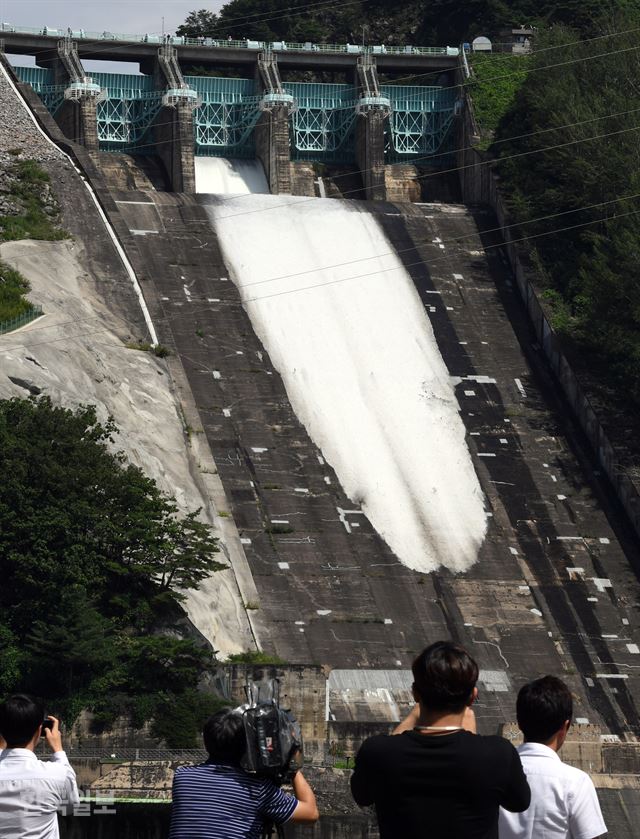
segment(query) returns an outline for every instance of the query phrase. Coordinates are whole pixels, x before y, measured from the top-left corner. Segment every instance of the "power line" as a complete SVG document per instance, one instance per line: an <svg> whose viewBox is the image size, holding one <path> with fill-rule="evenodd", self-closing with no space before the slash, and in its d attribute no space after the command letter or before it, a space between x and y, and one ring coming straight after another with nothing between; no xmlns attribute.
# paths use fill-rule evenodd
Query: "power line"
<svg viewBox="0 0 640 839"><path fill-rule="evenodd" d="M491 158L487 160L450 168L427 174L417 177L422 180L439 175L457 172L478 166L494 165L496 163L557 149L585 142L619 135L640 129L640 125L616 131L595 135L591 137L572 140L546 147L519 152L510 155L506 155L498 159ZM285 206L289 206L289 202L281 204L275 204L269 207L242 211L229 214L220 218L236 218L246 215L252 215L257 213L266 212ZM241 196L222 196L222 200L231 201L244 198L249 196L239 195ZM318 200L314 197L309 197L304 200L311 201Z"/></svg>
<svg viewBox="0 0 640 839"><path fill-rule="evenodd" d="M565 124L516 135L493 141L492 146L503 144L556 131L560 131L612 118L640 112L640 107L626 110ZM413 164L433 160L439 157L448 156L461 152L473 150L475 146L471 145L464 147L459 147L452 150L414 158L407 162ZM153 147L173 142L169 139L136 146L121 153L135 154L136 149ZM438 170L437 172L424 174L419 178L424 179L446 173L460 171L466 167L461 166L445 170ZM361 170L354 170L336 175L335 180L372 171L372 168ZM494 163L510 159L510 156L506 155L483 162L483 164ZM238 195L236 196L220 196L220 201L235 200L245 196ZM596 135L590 138L582 138L574 142L581 142L602 137L608 135ZM346 195L361 191L359 188L342 193ZM551 146L539 149L534 151L546 151L555 147ZM172 124L171 122L159 123L156 127Z"/></svg>
<svg viewBox="0 0 640 839"><path fill-rule="evenodd" d="M640 26L630 29L593 37L533 50L528 54L517 56L518 59L531 56L535 57L542 53L560 49L568 49L601 40L640 32ZM541 67L533 67L526 70L516 70L499 76L487 78L486 82L521 74L525 72L529 73L577 62L589 59L581 57L557 64L545 65ZM428 77L442 73L442 69L420 74L414 74L398 78L386 83L389 85L400 84L404 82ZM491 62L506 61L515 57L513 53L505 54L491 54ZM472 80L468 79L461 83L452 87L463 87L472 85ZM599 53L593 56L594 58L616 54L617 50L606 53ZM464 64L459 64L452 68L447 70L464 70Z"/></svg>
<svg viewBox="0 0 640 839"><path fill-rule="evenodd" d="M442 244L447 245L457 244L467 239L494 233L502 234L504 230L521 227L564 216L607 206L620 202L640 198L640 192L625 196L620 196L609 201L595 203L514 223L476 231L466 235L443 240ZM257 285L284 280L356 264L386 256L396 256L409 251L415 251L419 247L429 243L420 241L408 248L392 250L369 257L327 265L244 284L240 290ZM635 211L601 218L518 238L509 241L515 243L583 227L605 221L637 214ZM430 265L449 258L447 255L427 262L423 259L408 265L401 263L395 267L373 272L366 272L356 276L333 281L329 284L371 276L392 270L426 264ZM80 318L30 330L32 332L87 320L99 319L100 315L86 318ZM133 322L112 313L118 319L131 326L136 326ZM485 251L494 247L502 247L504 243L485 247ZM265 299L272 295L267 295L246 301ZM279 294L293 293L298 290L290 290Z"/></svg>
<svg viewBox="0 0 640 839"><path fill-rule="evenodd" d="M304 9L300 6L294 7L287 7L293 10L300 9L298 13L283 15L271 15L271 13L257 13L229 18L230 21L238 20L256 23L267 23L274 20L279 20L289 17L297 17L308 14L309 10L318 8L323 9L326 7L338 7L342 8L355 5L365 5L373 1L371 0L326 0L326 2L308 4ZM105 45L103 50L97 50L95 51L112 53L120 50L125 50L130 48L132 42L114 42L105 38L87 39L78 39L76 38L72 40L81 40L81 46L86 47ZM49 54L51 49L37 50L29 54L35 56L42 54ZM230 29L238 29L242 24L235 24L226 28ZM250 19L261 15L269 15L262 19L252 20ZM146 43L141 40L134 43ZM199 46L198 44L188 45L184 46ZM221 37L213 40L223 40ZM179 44L175 45L171 44L171 46L182 46ZM20 34L19 30L14 34ZM108 30L105 30L105 34L108 34ZM56 37L61 36L53 36L52 41ZM157 34L155 33L144 33L147 34ZM226 21L221 21L221 23L226 23ZM2 35L2 30L0 30L0 35ZM138 37L143 37L142 33ZM202 49L206 49L205 45Z"/></svg>
<svg viewBox="0 0 640 839"><path fill-rule="evenodd" d="M640 192L625 196L621 196L611 200L592 204L541 216L536 218L490 228L448 240L443 240L442 245L455 244L478 235L482 236L493 233L501 233L506 229L517 228L568 215L587 211L624 201L640 198ZM392 256L416 250L418 246L429 244L425 241L420 241L407 248L397 249L372 256L329 265L290 274L244 284L242 288L288 279L308 274L352 265L386 256Z"/></svg>
<svg viewBox="0 0 640 839"><path fill-rule="evenodd" d="M448 259L448 255L443 256L429 261L422 259L414 263L405 264L400 261L395 267L315 284L296 289L290 289L252 298L242 299L242 291L246 286L238 286L239 302L243 306L250 303L338 284L394 270L405 270L408 274L408 269L417 266L429 266ZM582 228L603 222L640 214L640 209L631 211L576 224L510 240L508 244L516 244L571 230ZM72 336L68 336L27 344L23 344L7 347L1 345L3 350L29 349L34 346L44 345L91 336L99 332L108 332L111 328L105 328ZM498 232L502 228L495 228L491 230L475 232L466 237L461 237L448 241L452 242L492 232ZM483 247L484 254L490 250L505 247L505 242L501 242ZM578 212L584 208L579 208L569 212ZM627 197L640 197L640 195Z"/></svg>
<svg viewBox="0 0 640 839"><path fill-rule="evenodd" d="M243 305L249 303L322 287L337 284L355 279L359 279L392 270L406 269L420 265L430 265L448 257L443 257L427 263L423 259L407 265L401 263L396 267L376 272L371 272L356 276L332 280L325 283L319 283L297 289L292 289L252 298L242 300ZM640 209L569 226L510 240L508 244L514 244L588 226L602 222L640 214ZM483 248L484 252L496 248L504 247L505 243L501 242ZM243 291L241 286L238 291Z"/></svg>
<svg viewBox="0 0 640 839"><path fill-rule="evenodd" d="M564 49L605 39L634 33L640 31L640 26L587 39L570 42L566 44L556 45L534 51L532 55L557 49ZM531 68L527 70L520 70L487 79L487 81L504 78L526 72L535 72L589 59L587 56L560 63ZM130 48L130 43L120 43L116 45L110 41L105 43L104 39L95 39L97 40L83 42L82 46L87 46L105 44L104 49L98 51L113 53L119 50L124 50ZM399 84L404 81L408 81L441 74L442 69L421 74L414 74L396 79L389 84ZM596 54L593 58L607 56L639 48L634 47L629 49ZM352 5L363 2L368 3L372 0L346 0L341 6ZM496 61L503 61L513 57L511 53L507 55L494 56ZM32 52L32 56L36 56L41 53L50 53L49 48ZM464 65L460 64L448 70L462 69ZM333 0L326 4L313 4L314 6L333 5ZM271 17L260 22L265 22L281 18ZM468 82L452 87L464 87Z"/></svg>

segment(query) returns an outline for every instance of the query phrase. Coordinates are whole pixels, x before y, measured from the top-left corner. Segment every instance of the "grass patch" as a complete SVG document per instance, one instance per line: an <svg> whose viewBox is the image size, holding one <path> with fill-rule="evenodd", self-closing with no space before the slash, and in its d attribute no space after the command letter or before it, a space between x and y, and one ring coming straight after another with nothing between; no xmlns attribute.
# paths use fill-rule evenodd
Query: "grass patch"
<svg viewBox="0 0 640 839"><path fill-rule="evenodd" d="M530 65L530 56L516 56L475 53L470 56L469 61L473 74L467 85L467 89L473 101L474 112L482 137L480 148L487 149L491 144L495 132L502 118L514 103L517 93L527 76L526 71Z"/></svg>
<svg viewBox="0 0 640 839"><path fill-rule="evenodd" d="M286 662L278 656L260 651L248 651L246 652L229 655L227 660L231 663L262 664L284 665Z"/></svg>
<svg viewBox="0 0 640 839"><path fill-rule="evenodd" d="M144 352L149 352L160 358L165 358L171 354L170 350L165 345L159 344L154 345L149 342L143 341L131 341L124 344L126 348Z"/></svg>
<svg viewBox="0 0 640 839"><path fill-rule="evenodd" d="M16 270L0 260L0 322L7 321L27 312L32 308L32 304L24 297L31 290L28 281Z"/></svg>
<svg viewBox="0 0 640 839"><path fill-rule="evenodd" d="M57 226L58 210L47 212L45 208L45 196L50 195L49 176L34 160L18 161L8 169L9 186L4 193L21 205L24 211L18 215L0 216L0 241L13 241L23 239L34 239L46 241L56 241L68 238L68 234ZM55 208L56 204L49 204Z"/></svg>

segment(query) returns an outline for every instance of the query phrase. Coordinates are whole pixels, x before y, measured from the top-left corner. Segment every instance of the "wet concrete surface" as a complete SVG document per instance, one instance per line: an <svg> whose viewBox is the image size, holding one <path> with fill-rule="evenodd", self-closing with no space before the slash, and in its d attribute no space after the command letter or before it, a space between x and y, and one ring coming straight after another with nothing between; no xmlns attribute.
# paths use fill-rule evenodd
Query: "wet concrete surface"
<svg viewBox="0 0 640 839"><path fill-rule="evenodd" d="M259 594L259 603L249 603L264 648L290 662L321 663L332 667L405 668L423 645L440 637L452 637L467 645L489 676L477 712L485 731L514 716L514 694L523 682L547 672L562 676L576 692L576 715L620 736L639 727L635 695L640 661L637 652L637 547L631 542L622 547L598 500L599 486L573 432L529 337L523 314L497 248L484 253L477 227L491 229L490 216L473 216L462 207L433 205L370 205L412 274L451 375L460 378L456 390L472 456L487 500L489 530L477 564L465 575L414 573L401 566L355 504L344 495L333 472L294 415L281 380L251 328L202 206L208 199L157 193L111 193L132 234L128 246L146 266L145 291L161 340L179 353L198 407L204 433L213 453L231 509L239 531Z"/></svg>

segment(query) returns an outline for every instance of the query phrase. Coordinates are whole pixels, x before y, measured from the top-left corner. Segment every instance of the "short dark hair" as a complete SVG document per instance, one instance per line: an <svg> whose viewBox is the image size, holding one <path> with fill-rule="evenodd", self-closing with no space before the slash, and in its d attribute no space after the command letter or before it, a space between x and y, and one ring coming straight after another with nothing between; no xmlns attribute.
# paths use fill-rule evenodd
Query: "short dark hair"
<svg viewBox="0 0 640 839"><path fill-rule="evenodd" d="M22 747L29 743L43 722L44 716L44 708L40 702L24 694L14 694L0 704L0 732L10 748Z"/></svg>
<svg viewBox="0 0 640 839"><path fill-rule="evenodd" d="M205 723L203 730L204 743L211 760L226 763L239 764L246 748L246 740L244 728L244 722L242 716L230 709L224 709L212 715Z"/></svg>
<svg viewBox="0 0 640 839"><path fill-rule="evenodd" d="M547 743L567 720L571 721L573 713L573 702L571 693L567 685L563 681L556 677L548 675L524 685L519 691L516 707L518 725L522 731L526 741L531 742Z"/></svg>
<svg viewBox="0 0 640 839"><path fill-rule="evenodd" d="M419 698L427 708L441 711L461 712L471 701L479 672L478 665L463 647L448 641L439 641L424 649L413 662L412 667L414 686Z"/></svg>

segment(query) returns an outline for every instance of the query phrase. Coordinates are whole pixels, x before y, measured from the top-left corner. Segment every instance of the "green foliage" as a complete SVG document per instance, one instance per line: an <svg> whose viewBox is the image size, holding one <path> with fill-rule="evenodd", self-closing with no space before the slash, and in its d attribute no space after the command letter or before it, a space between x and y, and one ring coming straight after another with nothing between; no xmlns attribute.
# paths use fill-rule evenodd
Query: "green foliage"
<svg viewBox="0 0 640 839"><path fill-rule="evenodd" d="M183 692L178 702L170 696L161 697L154 707L152 733L157 737L165 741L167 748L203 748L203 742L200 733L207 718L227 704L221 699L207 695L192 689Z"/></svg>
<svg viewBox="0 0 640 839"><path fill-rule="evenodd" d="M50 699L69 719L84 705L94 708L104 724L119 707L137 708L140 702L155 705L194 688L209 665L211 651L166 631L185 617L180 605L184 589L195 588L207 576L223 566L216 560L217 544L196 510L180 517L174 500L162 494L153 480L126 462L123 453L112 453L117 429L111 420L99 424L93 406L82 406L75 411L53 406L48 398L0 401L0 580L0 685L13 688L20 673L20 687Z"/></svg>
<svg viewBox="0 0 640 839"><path fill-rule="evenodd" d="M20 215L0 216L0 241L9 241L29 238L38 240L53 241L67 238L68 234L57 226L57 209L50 192L48 175L34 160L20 160L7 169L9 187L2 190L10 197L16 200L24 210ZM48 199L49 203L48 208L44 202Z"/></svg>
<svg viewBox="0 0 640 839"><path fill-rule="evenodd" d="M139 341L130 341L125 344L126 348L151 353L157 357L161 358L165 358L171 355L171 351L163 344L153 344L147 341L137 340Z"/></svg>
<svg viewBox="0 0 640 839"><path fill-rule="evenodd" d="M24 296L30 289L29 283L20 273L0 260L0 322L11 319L29 310L32 306Z"/></svg>
<svg viewBox="0 0 640 839"><path fill-rule="evenodd" d="M216 14L205 9L201 9L190 12L182 25L175 30L177 35L191 38L208 37L214 38L218 37L218 22Z"/></svg>
<svg viewBox="0 0 640 839"><path fill-rule="evenodd" d="M22 663L24 655L19 643L18 639L5 624L0 623L0 695L5 695L15 689L19 683L22 673Z"/></svg>
<svg viewBox="0 0 640 839"><path fill-rule="evenodd" d="M468 91L472 98L474 111L482 136L481 147L487 148L498 126L505 115L514 104L517 92L527 77L526 71L530 63L529 56L475 53L470 58L473 75L468 84Z"/></svg>
<svg viewBox="0 0 640 839"><path fill-rule="evenodd" d="M498 127L497 138L506 141L493 147L499 155L499 171L514 219L520 225L517 236L531 236L531 252L542 272L554 325L564 333L578 358L592 374L617 388L621 404L640 406L640 296L636 277L640 246L640 222L637 199L624 197L640 193L640 170L638 166L638 138L640 114L630 112L633 102L628 93L640 87L640 70L635 32L604 40L597 46L578 42L578 31L557 27L540 38L540 46L560 48L533 55L531 72L523 83L515 103ZM612 18L609 31L624 32L640 25L639 14Z"/></svg>
<svg viewBox="0 0 640 839"><path fill-rule="evenodd" d="M616 9L621 8L625 0L544 0L468 0L464 4L457 0L411 0L401 3L396 0L364 0L343 5L295 3L290 0L229 0L216 15L206 10L192 11L177 32L181 35L241 39L299 42L352 43L383 44L457 45L480 34L497 39L501 31L523 22L541 27L562 24L570 25L589 35L600 34L600 20L610 17Z"/></svg>

